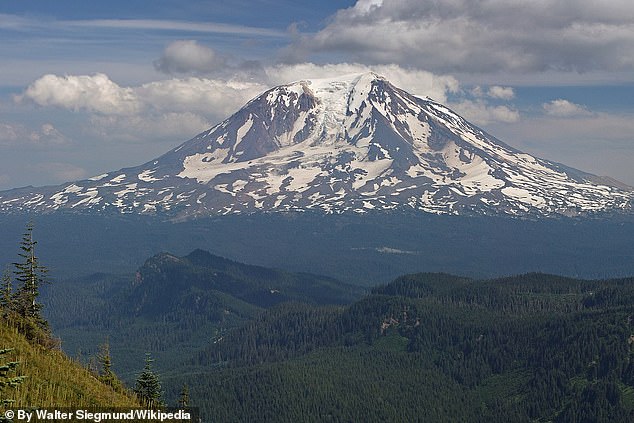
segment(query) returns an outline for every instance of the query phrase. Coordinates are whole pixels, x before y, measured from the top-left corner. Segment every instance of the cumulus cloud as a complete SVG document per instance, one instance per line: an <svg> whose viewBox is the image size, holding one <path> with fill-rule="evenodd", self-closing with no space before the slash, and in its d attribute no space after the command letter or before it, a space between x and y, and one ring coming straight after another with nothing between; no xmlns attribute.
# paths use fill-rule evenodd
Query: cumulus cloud
<svg viewBox="0 0 634 423"><path fill-rule="evenodd" d="M193 111L200 111L215 117L224 117L225 113L232 111L253 96L263 90L265 86L257 83L224 81L201 78L172 79L153 82L134 87L123 87L112 81L103 73L94 75L66 76L46 75L33 82L22 95L16 97L16 101L21 102L30 100L41 106L56 106L75 111L86 111L105 116L128 116L154 112Z"/></svg>
<svg viewBox="0 0 634 423"><path fill-rule="evenodd" d="M491 86L486 91L480 86L476 86L468 92L474 97L479 98L483 98L487 97L495 99L504 100L510 100L515 98L515 93L513 87Z"/></svg>
<svg viewBox="0 0 634 423"><path fill-rule="evenodd" d="M54 106L76 111L85 111L103 116L133 116L177 112L195 112L212 120L225 118L258 94L273 86L311 78L334 77L345 74L373 71L388 78L391 82L417 95L433 97L436 101L445 101L449 92L456 92L459 88L459 82L452 76L434 74L426 71L403 68L397 65L384 65L370 66L352 63L324 64L303 63L288 65L274 65L261 68L257 77L241 78L235 75L229 79L217 79L197 77L177 78L155 81L132 87L121 86L104 74L69 76L46 75L33 82L15 101L21 102L30 101L42 106Z"/></svg>
<svg viewBox="0 0 634 423"><path fill-rule="evenodd" d="M439 102L445 102L448 93L455 92L459 89L459 83L456 78L448 75L438 75L422 70L404 68L394 64L373 66L355 63L320 64L307 63L299 64L281 64L264 68L268 84L272 86L292 82L303 79L336 77L340 75L356 73L362 73L372 71L387 78L392 83L416 95L430 97Z"/></svg>
<svg viewBox="0 0 634 423"><path fill-rule="evenodd" d="M520 114L516 109L503 105L493 106L481 100L471 101L473 100L464 100L456 103L449 103L449 106L466 119L478 125L486 125L497 122L510 123L517 122L520 118Z"/></svg>
<svg viewBox="0 0 634 423"><path fill-rule="evenodd" d="M45 75L34 82L27 88L23 95L16 97L17 101L29 99L42 106L54 106L76 110L85 110L107 114L126 114L138 112L140 105L137 98L130 88L121 87L109 79L107 75L100 73L90 76L86 75L74 76L59 76L51 74Z"/></svg>
<svg viewBox="0 0 634 423"><path fill-rule="evenodd" d="M111 80L104 74L67 76L46 75L35 81L15 100L22 103L32 102L43 107L57 107L76 112L80 111L88 113L89 124L84 126L84 133L102 140L137 141L180 139L192 136L231 114L251 98L263 90L264 86L254 83L240 83L200 78L170 79L129 87L121 86ZM4 124L0 126L0 143L15 143L19 140L43 143L66 139L52 125L46 124L36 132L20 126Z"/></svg>
<svg viewBox="0 0 634 423"><path fill-rule="evenodd" d="M7 123L0 123L0 145L18 145L22 144L41 145L58 145L67 143L69 139L50 123L46 123L35 129L29 128L21 124Z"/></svg>
<svg viewBox="0 0 634 423"><path fill-rule="evenodd" d="M89 125L85 129L85 133L98 139L139 142L145 140L185 139L212 126L236 111L251 99L273 86L305 79L336 77L345 74L373 71L385 77L397 86L421 97L426 96L446 104L450 94L460 95L462 91L457 79L448 75L440 75L421 70L405 68L395 64L371 66L355 63L322 64L302 63L298 64L279 64L262 67L256 78L236 75L230 79L194 77L174 78L150 82L136 86L122 86L111 80L105 74L69 76L46 75L32 83L16 100L23 102L29 100L41 106L55 106L74 111L89 112ZM511 107L501 105L493 106L487 103L486 98L509 99L515 95L511 87L491 86L476 101L457 101L450 105L476 124L485 125L492 122L513 122L519 120L519 112ZM49 128L48 136L52 138L53 128ZM9 131L5 130L4 138L9 138ZM41 136L47 131L43 127Z"/></svg>
<svg viewBox="0 0 634 423"><path fill-rule="evenodd" d="M541 104L546 114L553 116L562 117L588 116L593 114L584 106L574 103L564 99L557 99L550 102Z"/></svg>
<svg viewBox="0 0 634 423"><path fill-rule="evenodd" d="M266 85L255 82L228 81L212 79L191 77L191 78L156 81L134 88L134 92L146 107L164 111L190 112L195 111L219 118L223 118L234 112L250 99L266 89Z"/></svg>
<svg viewBox="0 0 634 423"><path fill-rule="evenodd" d="M9 124L5 123L0 123L0 144L6 145L15 143L20 137L18 133L22 131L14 125Z"/></svg>
<svg viewBox="0 0 634 423"><path fill-rule="evenodd" d="M167 45L160 59L154 62L155 69L168 74L181 73L188 73L205 74L225 66L226 60L212 49L202 45L194 40L178 40Z"/></svg>
<svg viewBox="0 0 634 423"><path fill-rule="evenodd" d="M515 94L513 88L509 87L491 86L487 93L488 96L493 98L505 100L510 100L514 98Z"/></svg>
<svg viewBox="0 0 634 423"><path fill-rule="evenodd" d="M613 70L630 71L634 69L634 9L628 0L613 0L607 3L590 0L563 1L557 0L530 1L524 0L511 2L502 0L480 1L464 0L442 1L396 0L358 0L356 4L335 14L326 27L314 34L297 34L295 42L282 53L286 61L304 61L315 55L346 57L364 63L396 63L403 66L415 66L440 73L455 72L476 73L497 71L530 72L551 70L584 72L595 70Z"/></svg>
<svg viewBox="0 0 634 423"><path fill-rule="evenodd" d="M147 142L148 140L165 139L172 141L180 140L184 141L190 137L212 126L206 118L195 113L182 113L170 112L156 115L110 116L95 115L90 118L90 125L88 132L92 135L104 140L115 139L127 142Z"/></svg>

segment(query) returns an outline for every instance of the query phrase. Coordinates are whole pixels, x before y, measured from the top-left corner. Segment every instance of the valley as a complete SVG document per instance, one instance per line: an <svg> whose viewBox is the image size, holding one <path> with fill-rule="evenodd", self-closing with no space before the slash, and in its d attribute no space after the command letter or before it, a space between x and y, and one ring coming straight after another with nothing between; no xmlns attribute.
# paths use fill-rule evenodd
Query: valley
<svg viewBox="0 0 634 423"><path fill-rule="evenodd" d="M634 348L631 343L634 290L633 279L584 280L537 273L491 279L475 279L440 273L409 274L364 293L360 288L307 274L298 275L232 262L199 250L181 258L166 253L149 258L136 275L116 276L100 274L61 283L46 295L49 319L70 354L74 347L88 364L102 343L109 342L116 371L129 384L135 379L144 351L153 353L168 403L175 403L182 386L189 386L191 402L209 421L322 421L326 420L403 421L424 417L433 421L459 420L480 421L571 421L600 413L611 421L626 421L634 415ZM252 296L264 286L267 292Z"/></svg>

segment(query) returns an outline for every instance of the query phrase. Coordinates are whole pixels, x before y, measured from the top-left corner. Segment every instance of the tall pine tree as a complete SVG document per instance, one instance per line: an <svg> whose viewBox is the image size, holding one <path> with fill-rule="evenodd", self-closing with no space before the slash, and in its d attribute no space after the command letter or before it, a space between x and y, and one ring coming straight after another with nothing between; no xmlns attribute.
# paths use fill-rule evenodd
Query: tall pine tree
<svg viewBox="0 0 634 423"><path fill-rule="evenodd" d="M189 388L187 384L183 384L180 394L178 403L178 407L184 409L188 409L190 405Z"/></svg>
<svg viewBox="0 0 634 423"><path fill-rule="evenodd" d="M40 291L40 286L47 282L46 276L48 272L47 268L40 264L39 259L36 255L35 250L37 243L33 237L33 223L29 222L27 226L20 245L20 261L13 263L16 282L17 286L16 291L13 295L13 305L18 316L23 320L20 324L26 336L31 339L37 338L46 339L49 337L48 322L42 317L41 313L42 305L37 301Z"/></svg>
<svg viewBox="0 0 634 423"><path fill-rule="evenodd" d="M164 405L162 401L162 390L160 381L158 377L152 369L151 365L154 360L151 357L149 353L146 353L145 366L143 371L136 380L134 391L141 404L149 408L161 407Z"/></svg>
<svg viewBox="0 0 634 423"><path fill-rule="evenodd" d="M99 376L99 380L106 384L110 386L114 389L119 392L123 392L124 388L123 384L112 370L112 362L110 352L109 341L106 339L106 343L101 346L101 350L98 359L101 366L101 370Z"/></svg>
<svg viewBox="0 0 634 423"><path fill-rule="evenodd" d="M0 308L2 312L3 317L8 320L15 311L15 304L13 288L12 281L12 276L11 272L8 268L4 270L2 276L0 290Z"/></svg>
<svg viewBox="0 0 634 423"><path fill-rule="evenodd" d="M11 375L15 370L19 363L15 361L7 361L9 362L0 363L0 405L3 407L10 407L14 402L14 400L6 398L7 394L6 392L7 388L14 388L24 381L25 376L15 376ZM0 349L0 357L4 356L8 353L12 351L12 349Z"/></svg>

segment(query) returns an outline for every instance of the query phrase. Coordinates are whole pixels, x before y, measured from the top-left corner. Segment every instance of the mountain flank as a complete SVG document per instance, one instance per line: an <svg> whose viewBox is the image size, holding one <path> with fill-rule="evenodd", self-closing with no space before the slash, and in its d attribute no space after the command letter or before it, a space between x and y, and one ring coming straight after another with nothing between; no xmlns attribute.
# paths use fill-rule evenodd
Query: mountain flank
<svg viewBox="0 0 634 423"><path fill-rule="evenodd" d="M87 213L126 213L159 215L181 220L207 216L267 212L365 213L371 211L420 211L428 213L458 215L555 216L578 216L632 212L632 188L610 178L600 177L518 151L470 123L445 106L428 98L416 97L373 72L326 79L302 81L272 88L252 100L226 120L161 156L142 165L102 174L89 179L51 187L14 189L0 193L0 211L44 213L59 210Z"/></svg>

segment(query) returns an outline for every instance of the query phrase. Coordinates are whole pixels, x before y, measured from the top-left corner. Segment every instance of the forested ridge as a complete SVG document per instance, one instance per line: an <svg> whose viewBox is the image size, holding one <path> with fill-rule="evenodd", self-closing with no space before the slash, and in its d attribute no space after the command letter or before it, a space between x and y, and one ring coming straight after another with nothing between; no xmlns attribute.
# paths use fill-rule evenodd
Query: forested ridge
<svg viewBox="0 0 634 423"><path fill-rule="evenodd" d="M143 352L152 352L168 403L174 404L187 386L187 396L207 421L461 421L622 422L634 420L634 279L584 280L537 273L495 279L481 280L439 273L408 274L364 294L361 289L327 278L244 265L199 250L181 258L164 252L147 260L135 275L93 275L58 287L57 295L50 295L53 327L58 328L64 341L96 345L109 337L116 370L130 385Z"/></svg>
<svg viewBox="0 0 634 423"><path fill-rule="evenodd" d="M531 274L494 280L479 281L442 274L417 274L402 277L387 285L375 288L369 296L347 307L308 307L298 304L284 304L231 332L196 357L193 363L212 369L191 392L206 398L204 412L221 420L314 421L530 421L576 422L587 421L631 421L634 417L634 279L585 281L540 274Z"/></svg>

